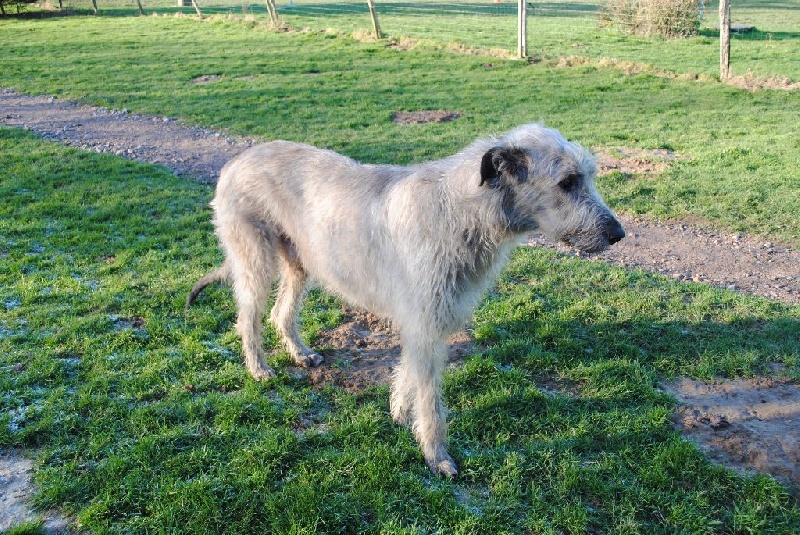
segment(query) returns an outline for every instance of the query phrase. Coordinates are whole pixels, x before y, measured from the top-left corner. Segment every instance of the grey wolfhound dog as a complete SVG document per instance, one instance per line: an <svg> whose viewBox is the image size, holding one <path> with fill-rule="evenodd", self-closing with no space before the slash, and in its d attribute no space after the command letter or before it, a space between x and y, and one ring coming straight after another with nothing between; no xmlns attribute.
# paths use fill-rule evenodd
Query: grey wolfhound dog
<svg viewBox="0 0 800 535"><path fill-rule="evenodd" d="M297 317L309 279L352 303L390 320L400 333L403 354L394 372L390 404L393 421L410 426L432 471L451 476L457 475L457 466L447 450L446 408L441 397L442 372L448 355L446 341L468 321L473 308L507 262L512 249L532 231L538 229L553 239L564 241L586 252L601 251L624 237L624 230L594 188L595 162L591 154L551 129L532 124L519 127L500 137L479 140L452 157L412 166L364 165L336 153L302 144L279 141L254 146L232 160L222 169L213 203L215 229L225 255L224 264L197 282L187 299L187 306L211 282L227 282L233 286L238 312L236 327L242 341L247 368L257 381L276 374L264 361L261 332L263 315L275 280L280 280L270 318L291 356L302 366L317 366L324 359L304 344L298 333Z"/></svg>

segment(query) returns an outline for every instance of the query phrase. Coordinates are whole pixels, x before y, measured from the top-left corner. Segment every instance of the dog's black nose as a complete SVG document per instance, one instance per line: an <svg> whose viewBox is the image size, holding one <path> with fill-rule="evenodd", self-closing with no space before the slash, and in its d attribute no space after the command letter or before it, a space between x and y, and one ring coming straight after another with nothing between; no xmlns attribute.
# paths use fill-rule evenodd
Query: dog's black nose
<svg viewBox="0 0 800 535"><path fill-rule="evenodd" d="M607 230L607 237L609 244L613 245L623 239L626 235L624 229L618 221L614 220L608 225Z"/></svg>

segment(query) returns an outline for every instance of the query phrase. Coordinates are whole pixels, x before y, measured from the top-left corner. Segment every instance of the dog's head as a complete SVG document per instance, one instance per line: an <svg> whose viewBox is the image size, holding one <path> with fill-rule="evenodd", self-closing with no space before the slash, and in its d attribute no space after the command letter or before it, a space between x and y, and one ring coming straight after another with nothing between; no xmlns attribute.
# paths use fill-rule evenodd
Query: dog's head
<svg viewBox="0 0 800 535"><path fill-rule="evenodd" d="M509 231L519 234L538 229L552 239L565 242L587 252L601 251L624 238L625 233L620 223L601 198L594 185L596 166L594 158L589 152L563 138L557 131L536 125L526 125L509 133L482 156L480 174L480 186L497 190L502 213Z"/></svg>

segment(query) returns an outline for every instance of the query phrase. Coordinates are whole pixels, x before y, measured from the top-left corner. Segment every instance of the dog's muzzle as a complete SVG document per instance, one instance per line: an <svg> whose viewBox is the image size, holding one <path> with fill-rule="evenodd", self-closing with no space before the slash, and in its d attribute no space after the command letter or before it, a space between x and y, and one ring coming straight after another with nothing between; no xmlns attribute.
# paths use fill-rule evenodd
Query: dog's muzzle
<svg viewBox="0 0 800 535"><path fill-rule="evenodd" d="M602 222L593 232L576 234L564 236L560 239L565 243L585 253L591 254L600 252L623 239L626 235L622 225L614 217L609 217Z"/></svg>

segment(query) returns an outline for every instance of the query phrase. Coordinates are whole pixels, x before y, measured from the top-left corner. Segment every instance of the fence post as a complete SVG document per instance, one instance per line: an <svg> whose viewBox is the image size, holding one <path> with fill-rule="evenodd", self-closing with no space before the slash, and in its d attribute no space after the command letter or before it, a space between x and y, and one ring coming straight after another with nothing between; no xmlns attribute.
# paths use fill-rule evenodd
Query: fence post
<svg viewBox="0 0 800 535"><path fill-rule="evenodd" d="M275 27L279 27L279 17L278 17L276 5L274 0L266 0L266 3L269 16L272 23Z"/></svg>
<svg viewBox="0 0 800 535"><path fill-rule="evenodd" d="M375 9L374 0L367 0L370 14L372 21L373 29L376 39L382 39L382 33Z"/></svg>
<svg viewBox="0 0 800 535"><path fill-rule="evenodd" d="M724 81L729 78L730 74L729 68L730 64L730 7L729 0L720 0L719 7L720 31L720 80Z"/></svg>
<svg viewBox="0 0 800 535"><path fill-rule="evenodd" d="M518 0L518 36L517 55L519 59L525 59L527 55L527 0Z"/></svg>

